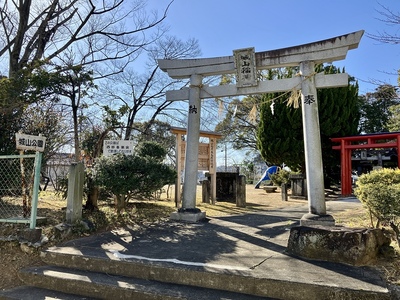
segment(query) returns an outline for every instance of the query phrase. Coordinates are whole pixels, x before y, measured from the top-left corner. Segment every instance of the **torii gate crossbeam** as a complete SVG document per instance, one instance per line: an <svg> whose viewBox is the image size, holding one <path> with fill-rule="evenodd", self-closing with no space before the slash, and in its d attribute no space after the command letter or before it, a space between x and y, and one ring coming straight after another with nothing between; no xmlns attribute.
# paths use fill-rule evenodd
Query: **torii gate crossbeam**
<svg viewBox="0 0 400 300"><path fill-rule="evenodd" d="M294 78L259 82L254 85L241 87L241 85L203 86L202 78L206 76L236 73L237 59L233 56L199 59L172 60L164 59L158 60L159 67L172 78L190 78L190 87L177 91L168 91L166 95L167 100L189 100L187 146L188 152L186 156L182 208L180 213L184 214L188 213L196 215L189 217L185 216L180 219L196 221L206 215L195 208L196 191L198 140L200 128L200 99L285 91L295 89L301 89L303 130L304 134L305 155L309 212L301 220L301 225L334 225L334 219L326 214L321 147L318 115L317 88L348 86L348 74L340 74L325 75L314 73L315 64L345 59L348 50L357 49L364 31L359 31L325 40L292 47L269 51L254 53L255 69L259 70L293 66L300 66L300 77Z"/></svg>

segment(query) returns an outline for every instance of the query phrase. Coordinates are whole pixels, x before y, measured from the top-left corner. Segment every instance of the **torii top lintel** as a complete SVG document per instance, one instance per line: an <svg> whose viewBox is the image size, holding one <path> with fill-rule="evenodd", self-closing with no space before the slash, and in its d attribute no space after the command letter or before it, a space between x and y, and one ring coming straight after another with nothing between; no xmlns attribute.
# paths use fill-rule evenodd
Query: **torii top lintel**
<svg viewBox="0 0 400 300"><path fill-rule="evenodd" d="M298 66L301 62L308 61L312 61L316 63L330 62L345 59L348 51L357 48L365 30L362 30L320 41L286 48L255 53L256 61L256 67L258 70L282 67ZM230 74L235 72L234 56L196 59L158 59L159 68L168 73L171 78L188 78L194 74L206 76Z"/></svg>

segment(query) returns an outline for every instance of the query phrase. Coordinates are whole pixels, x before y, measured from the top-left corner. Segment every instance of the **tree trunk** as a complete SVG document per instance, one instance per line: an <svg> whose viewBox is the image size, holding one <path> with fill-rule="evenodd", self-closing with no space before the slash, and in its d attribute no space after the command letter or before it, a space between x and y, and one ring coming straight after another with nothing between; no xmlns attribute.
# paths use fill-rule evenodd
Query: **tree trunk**
<svg viewBox="0 0 400 300"><path fill-rule="evenodd" d="M88 183L87 182L88 192L87 199L86 201L85 208L91 211L98 210L98 205L99 187L95 185L94 186L93 179L89 177L87 177Z"/></svg>
<svg viewBox="0 0 400 300"><path fill-rule="evenodd" d="M30 14L31 0L24 1L19 1L20 5L19 10L18 8L19 22L17 32L17 34L14 39L14 45L11 51L9 61L9 76L10 78L14 76L16 72L20 71L20 59L22 51L22 46L25 39L25 34L28 28L28 23Z"/></svg>
<svg viewBox="0 0 400 300"><path fill-rule="evenodd" d="M117 211L117 215L120 216L122 211L125 209L125 195L118 194L116 195L115 196L115 203Z"/></svg>
<svg viewBox="0 0 400 300"><path fill-rule="evenodd" d="M390 226L395 233L397 244L398 242L398 246L400 246L400 231L398 227L395 223L391 222L390 221Z"/></svg>

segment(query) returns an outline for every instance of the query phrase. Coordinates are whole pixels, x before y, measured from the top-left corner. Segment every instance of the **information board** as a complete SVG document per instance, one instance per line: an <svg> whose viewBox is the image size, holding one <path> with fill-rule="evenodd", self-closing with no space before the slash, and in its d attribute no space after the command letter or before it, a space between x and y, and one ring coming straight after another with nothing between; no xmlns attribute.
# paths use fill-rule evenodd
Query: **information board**
<svg viewBox="0 0 400 300"><path fill-rule="evenodd" d="M108 156L113 155L118 153L122 153L126 155L133 155L134 142L130 140L104 140L103 147L103 154L104 156Z"/></svg>
<svg viewBox="0 0 400 300"><path fill-rule="evenodd" d="M32 150L42 152L44 151L46 138L43 136L37 136L24 134L20 133L16 133L16 148L19 150Z"/></svg>

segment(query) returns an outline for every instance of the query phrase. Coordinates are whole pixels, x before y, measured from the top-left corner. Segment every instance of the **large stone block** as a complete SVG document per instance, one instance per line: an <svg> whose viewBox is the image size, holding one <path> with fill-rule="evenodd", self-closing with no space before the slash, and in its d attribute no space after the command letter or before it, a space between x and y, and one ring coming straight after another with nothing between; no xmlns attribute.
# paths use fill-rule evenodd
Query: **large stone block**
<svg viewBox="0 0 400 300"><path fill-rule="evenodd" d="M42 230L41 228L37 228L31 229L27 228L18 232L20 242L21 241L25 241L33 243L40 241L42 234Z"/></svg>
<svg viewBox="0 0 400 300"><path fill-rule="evenodd" d="M376 261L381 249L390 245L390 240L381 229L349 228L337 226L296 226L291 228L290 237L289 236L287 251L292 254L306 258L357 265L367 265Z"/></svg>
<svg viewBox="0 0 400 300"><path fill-rule="evenodd" d="M175 212L171 213L170 218L170 220L176 221L180 221L192 223L200 222L206 218L206 213L199 210L195 212L190 211L186 211L182 209Z"/></svg>

